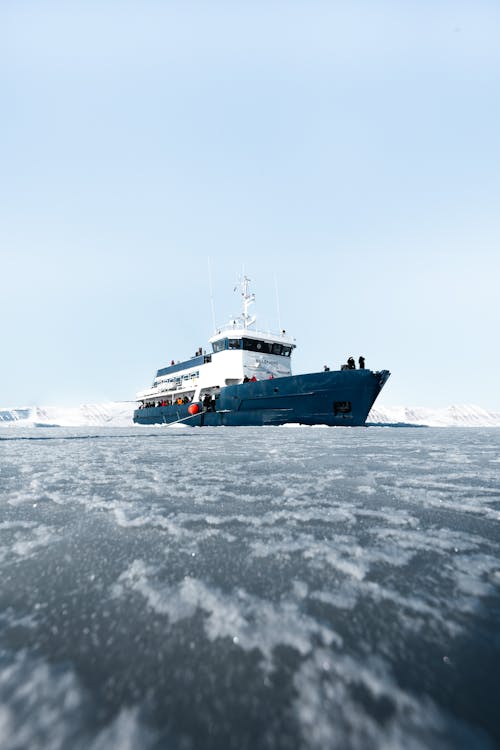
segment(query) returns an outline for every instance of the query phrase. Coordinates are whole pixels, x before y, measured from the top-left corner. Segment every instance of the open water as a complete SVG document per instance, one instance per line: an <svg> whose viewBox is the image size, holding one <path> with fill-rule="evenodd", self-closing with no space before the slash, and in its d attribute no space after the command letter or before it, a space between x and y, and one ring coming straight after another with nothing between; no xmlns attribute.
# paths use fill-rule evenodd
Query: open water
<svg viewBox="0 0 500 750"><path fill-rule="evenodd" d="M0 431L0 747L4 750L176 750L345 749L492 748L500 746L500 430L371 428L132 428L126 429L4 429Z"/></svg>

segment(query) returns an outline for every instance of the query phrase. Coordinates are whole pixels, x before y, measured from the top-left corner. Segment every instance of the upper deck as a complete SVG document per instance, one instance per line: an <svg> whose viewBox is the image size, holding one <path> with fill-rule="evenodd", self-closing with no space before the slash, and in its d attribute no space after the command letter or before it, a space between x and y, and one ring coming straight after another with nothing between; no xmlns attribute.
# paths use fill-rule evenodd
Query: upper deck
<svg viewBox="0 0 500 750"><path fill-rule="evenodd" d="M211 354L203 354L201 355L196 355L187 360L181 362L173 363L170 365L159 369L156 374L156 378L162 377L166 375L172 375L189 369L198 367L204 364L211 362Z"/></svg>

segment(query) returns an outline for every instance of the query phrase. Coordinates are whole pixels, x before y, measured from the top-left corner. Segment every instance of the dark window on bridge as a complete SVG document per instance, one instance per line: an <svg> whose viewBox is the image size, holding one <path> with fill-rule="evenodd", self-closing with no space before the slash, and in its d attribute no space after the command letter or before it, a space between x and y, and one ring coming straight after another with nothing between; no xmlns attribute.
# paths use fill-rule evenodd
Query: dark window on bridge
<svg viewBox="0 0 500 750"><path fill-rule="evenodd" d="M243 338L243 349L250 351L253 351L265 353L269 353L271 345L267 342L262 341L253 339Z"/></svg>
<svg viewBox="0 0 500 750"><path fill-rule="evenodd" d="M222 339L214 342L213 343L213 352L216 353L225 350L226 346L227 339Z"/></svg>
<svg viewBox="0 0 500 750"><path fill-rule="evenodd" d="M246 338L242 339L244 349L248 351L252 351L269 354L272 354L289 357L291 353L292 347L283 345L278 343L274 343Z"/></svg>
<svg viewBox="0 0 500 750"><path fill-rule="evenodd" d="M228 339L228 348L231 349L240 349L241 347L241 340L239 339Z"/></svg>
<svg viewBox="0 0 500 750"><path fill-rule="evenodd" d="M334 415L343 414L347 414L352 412L352 405L350 401L334 401L333 408L334 406Z"/></svg>

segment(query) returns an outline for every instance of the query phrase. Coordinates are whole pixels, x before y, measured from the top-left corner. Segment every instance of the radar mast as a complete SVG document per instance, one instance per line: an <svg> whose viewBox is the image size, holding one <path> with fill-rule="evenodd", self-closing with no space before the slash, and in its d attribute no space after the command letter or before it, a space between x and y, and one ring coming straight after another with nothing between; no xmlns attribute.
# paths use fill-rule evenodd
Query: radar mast
<svg viewBox="0 0 500 750"><path fill-rule="evenodd" d="M249 292L249 288L250 278L244 275L239 284L241 290L242 300L242 315L243 327L246 331L256 320L256 316L250 316L248 312L249 307L255 300L255 294Z"/></svg>

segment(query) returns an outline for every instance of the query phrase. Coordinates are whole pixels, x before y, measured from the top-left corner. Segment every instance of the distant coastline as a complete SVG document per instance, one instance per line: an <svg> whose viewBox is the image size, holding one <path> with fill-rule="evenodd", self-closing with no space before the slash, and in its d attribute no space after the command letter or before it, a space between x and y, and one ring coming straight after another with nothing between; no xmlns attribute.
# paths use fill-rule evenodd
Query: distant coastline
<svg viewBox="0 0 500 750"><path fill-rule="evenodd" d="M72 407L46 406L0 407L0 427L73 427L96 426L124 427L132 426L132 418L135 402L108 402L93 404L83 404ZM453 405L442 408L393 406L378 406L370 411L367 421L367 426L431 427L500 427L500 412L489 411L477 405Z"/></svg>

